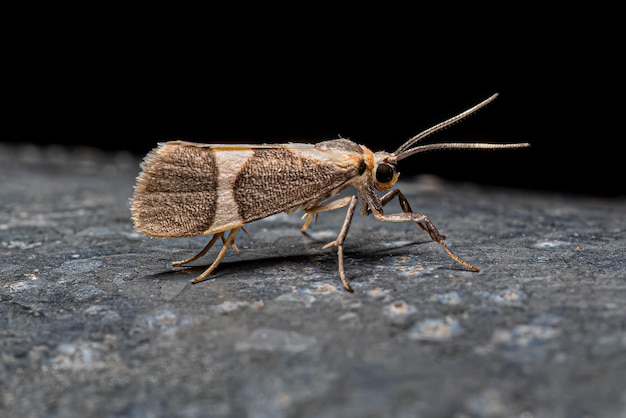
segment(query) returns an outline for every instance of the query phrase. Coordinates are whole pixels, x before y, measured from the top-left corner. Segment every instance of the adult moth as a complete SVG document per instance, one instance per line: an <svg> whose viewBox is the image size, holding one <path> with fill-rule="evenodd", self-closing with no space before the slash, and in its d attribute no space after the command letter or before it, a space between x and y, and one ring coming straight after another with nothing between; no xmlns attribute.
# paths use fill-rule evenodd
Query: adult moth
<svg viewBox="0 0 626 418"><path fill-rule="evenodd" d="M528 147L529 143L500 144L478 143L449 143L416 145L419 141L481 109L496 98L495 94L471 108L412 137L392 153L383 151L373 152L366 147L342 138L311 144L298 143L251 145L204 144L181 141L162 142L145 157L135 187L131 210L135 228L147 236L163 238L176 238L213 235L210 241L198 254L181 261L173 262L174 266L185 265L205 255L218 240L222 240L222 247L213 263L191 283L202 282L219 265L229 248L236 250L235 237L245 224L282 212L292 213L299 209L303 210L305 222L300 231L305 232L319 213L347 207L345 221L335 240L327 244L322 248L337 247L339 275L345 289L353 292L344 270L344 243L358 203L362 216L372 215L381 222L414 222L455 261L471 271L480 270L457 256L443 241L444 237L424 214L413 212L406 198L399 189L391 189L399 177L397 162L420 152L445 149L504 149ZM383 211L384 206L397 197L403 212L387 214ZM355 195L332 199L340 192L351 186L357 191ZM376 191L385 192L380 198Z"/></svg>

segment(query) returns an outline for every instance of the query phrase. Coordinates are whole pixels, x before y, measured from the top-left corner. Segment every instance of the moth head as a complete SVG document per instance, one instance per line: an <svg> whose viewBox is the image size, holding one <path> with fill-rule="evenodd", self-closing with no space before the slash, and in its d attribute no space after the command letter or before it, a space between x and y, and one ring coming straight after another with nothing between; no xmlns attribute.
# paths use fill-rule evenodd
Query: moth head
<svg viewBox="0 0 626 418"><path fill-rule="evenodd" d="M385 191L390 189L397 181L400 173L398 172L397 165L397 160L395 156L386 152L376 152L374 155L374 160L373 177L372 181L376 189L380 191Z"/></svg>

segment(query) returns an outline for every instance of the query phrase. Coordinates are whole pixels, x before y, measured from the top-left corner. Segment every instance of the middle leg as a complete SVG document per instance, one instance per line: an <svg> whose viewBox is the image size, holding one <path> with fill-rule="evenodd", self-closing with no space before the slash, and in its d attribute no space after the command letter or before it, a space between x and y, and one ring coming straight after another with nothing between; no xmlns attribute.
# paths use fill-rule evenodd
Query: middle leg
<svg viewBox="0 0 626 418"><path fill-rule="evenodd" d="M323 250L335 245L338 249L338 266L340 278L346 290L352 293L354 292L345 274L344 261L344 253L343 249L345 240L353 217L358 200L357 196L351 196L350 198L345 220L341 230L339 234L335 240L323 246Z"/></svg>

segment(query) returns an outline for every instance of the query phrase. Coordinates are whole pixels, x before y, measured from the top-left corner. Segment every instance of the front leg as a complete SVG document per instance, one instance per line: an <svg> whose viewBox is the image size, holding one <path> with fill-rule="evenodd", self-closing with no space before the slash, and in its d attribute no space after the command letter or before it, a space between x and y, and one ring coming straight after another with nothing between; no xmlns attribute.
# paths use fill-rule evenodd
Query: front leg
<svg viewBox="0 0 626 418"><path fill-rule="evenodd" d="M468 269L477 272L481 270L460 258L444 243L445 236L440 233L432 222L423 214L412 211L407 199L399 189L394 189L380 198L380 202L383 206L390 202L394 197L398 197L403 213L398 213L385 215L382 211L377 211L374 209L375 205L369 205L369 211L373 214L376 219L387 222L416 222L419 228L430 236L433 241L437 242L452 259Z"/></svg>

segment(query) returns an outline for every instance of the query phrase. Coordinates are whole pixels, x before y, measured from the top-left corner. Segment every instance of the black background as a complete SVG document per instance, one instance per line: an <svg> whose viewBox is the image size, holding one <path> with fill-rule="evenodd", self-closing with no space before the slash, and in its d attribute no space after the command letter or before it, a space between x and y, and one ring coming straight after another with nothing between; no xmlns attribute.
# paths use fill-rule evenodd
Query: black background
<svg viewBox="0 0 626 418"><path fill-rule="evenodd" d="M169 16L166 9L154 17L147 11L112 11L99 15L85 15L76 20L48 21L33 34L17 36L5 65L12 71L7 80L5 142L84 145L110 150L127 150L141 157L159 142L179 138L201 142L313 142L342 136L376 150L394 151L404 140L498 92L499 98L482 111L432 137L429 141L531 142L531 149L504 151L443 151L416 155L399 164L403 175L431 173L454 180L547 191L609 196L626 195L620 149L622 133L609 128L622 118L619 57L609 45L611 26L595 28L574 24L554 26L556 16L544 19L501 14L480 22L467 18L462 27L451 21L404 15L404 11L393 12L397 22L370 12L368 21L356 16L320 20L293 14L267 21L246 9L246 15L184 11ZM427 30L418 23L429 22Z"/></svg>

